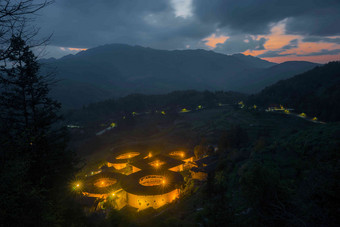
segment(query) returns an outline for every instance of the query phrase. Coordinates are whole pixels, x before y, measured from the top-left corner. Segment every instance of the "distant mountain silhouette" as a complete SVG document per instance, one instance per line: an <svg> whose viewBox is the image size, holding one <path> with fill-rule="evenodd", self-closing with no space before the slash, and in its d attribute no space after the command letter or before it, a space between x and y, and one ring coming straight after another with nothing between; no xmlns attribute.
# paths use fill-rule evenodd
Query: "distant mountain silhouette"
<svg viewBox="0 0 340 227"><path fill-rule="evenodd" d="M286 63L282 66L254 57L240 54L232 55L226 55L204 50L175 50L171 51L119 44L111 44L97 47L83 51L75 55L69 55L57 60L51 59L45 60L43 70L57 69L56 79L61 82L52 90L52 94L63 103L66 108L79 107L86 104L133 93L156 94L162 94L177 90L195 89L200 90L229 90L249 93L258 91L268 85L272 84L281 79L287 78L312 68L317 64L302 62Z"/></svg>
<svg viewBox="0 0 340 227"><path fill-rule="evenodd" d="M296 112L300 113L304 112L311 117L316 117L325 121L340 121L340 62L331 62L323 66L318 67L289 79L280 81L273 85L266 88L258 94L251 96L248 101L248 104L256 104L262 106L277 105L281 104L287 107L294 108Z"/></svg>
<svg viewBox="0 0 340 227"><path fill-rule="evenodd" d="M313 68L319 64L303 61L288 61L283 63L275 65L269 68L264 69L260 71L250 71L247 77L253 77L257 80L247 85L245 84L239 91L247 93L255 93L260 91L267 86L271 85L281 80L287 79L293 76L309 70Z"/></svg>

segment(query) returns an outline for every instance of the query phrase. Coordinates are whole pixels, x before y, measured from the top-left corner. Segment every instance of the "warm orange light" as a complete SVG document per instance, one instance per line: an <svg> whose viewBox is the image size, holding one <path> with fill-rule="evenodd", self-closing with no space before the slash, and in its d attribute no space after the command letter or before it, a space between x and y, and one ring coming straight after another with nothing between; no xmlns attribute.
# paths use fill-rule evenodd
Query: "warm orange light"
<svg viewBox="0 0 340 227"><path fill-rule="evenodd" d="M223 43L230 37L222 35L218 36L217 37L215 33L212 34L212 35L202 40L205 42L205 45L211 48L215 48L217 44Z"/></svg>
<svg viewBox="0 0 340 227"><path fill-rule="evenodd" d="M81 188L81 182L74 182L73 187L72 185L73 190L80 190Z"/></svg>
<svg viewBox="0 0 340 227"><path fill-rule="evenodd" d="M104 182L104 181L102 181L101 183L103 186Z"/></svg>
<svg viewBox="0 0 340 227"><path fill-rule="evenodd" d="M127 159L132 158L141 154L138 152L128 152L123 154L122 154L116 157L116 159Z"/></svg>
<svg viewBox="0 0 340 227"><path fill-rule="evenodd" d="M160 167L165 164L165 162L158 160L154 160L156 161L153 161L149 163L148 164L156 168Z"/></svg>
<svg viewBox="0 0 340 227"><path fill-rule="evenodd" d="M86 48L68 48L69 50L74 51L85 51L88 49Z"/></svg>
<svg viewBox="0 0 340 227"><path fill-rule="evenodd" d="M115 196L115 193L112 193L112 196Z"/></svg>

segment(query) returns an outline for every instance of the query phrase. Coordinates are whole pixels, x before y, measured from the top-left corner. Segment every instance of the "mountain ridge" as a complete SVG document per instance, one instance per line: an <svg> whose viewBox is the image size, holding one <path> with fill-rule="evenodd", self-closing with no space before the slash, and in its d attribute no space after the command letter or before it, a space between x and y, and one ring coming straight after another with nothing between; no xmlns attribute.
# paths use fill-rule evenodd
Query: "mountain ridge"
<svg viewBox="0 0 340 227"><path fill-rule="evenodd" d="M271 83L265 80L261 85L256 83L264 77L273 77L267 73L269 68L279 65L255 57L242 55L227 55L201 49L195 50L160 50L139 46L132 46L124 44L108 44L79 52L75 55L68 55L56 60L49 60L42 71L47 72L50 67L57 68L56 79L62 81L52 91L53 96L62 102L65 107L80 107L91 102L101 101L110 98L124 96L133 93L156 94L162 94L177 90L228 90L249 93L258 91ZM293 70L282 69L285 78L292 76L297 72L306 71L305 67L297 67ZM317 64L310 63L309 69Z"/></svg>

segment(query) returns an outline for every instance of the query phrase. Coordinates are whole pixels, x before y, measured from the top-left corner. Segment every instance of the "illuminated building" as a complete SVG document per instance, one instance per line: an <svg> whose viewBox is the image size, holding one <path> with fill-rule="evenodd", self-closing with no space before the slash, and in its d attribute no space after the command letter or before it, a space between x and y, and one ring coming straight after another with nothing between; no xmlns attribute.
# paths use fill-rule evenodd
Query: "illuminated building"
<svg viewBox="0 0 340 227"><path fill-rule="evenodd" d="M121 152L109 158L107 163L108 167L113 167L117 170L120 170L126 167L129 162L140 158L142 155L143 157L147 154L143 154L145 153L143 152L127 151L129 152Z"/></svg>
<svg viewBox="0 0 340 227"><path fill-rule="evenodd" d="M118 182L122 179L123 175L122 174L113 172L106 171L95 175L87 177L84 182L83 190L83 194L87 196L88 197L105 198L110 195L113 191L120 189Z"/></svg>
<svg viewBox="0 0 340 227"><path fill-rule="evenodd" d="M108 159L108 168L100 173L86 178L83 194L88 197L102 198L106 199L115 197L118 210L127 205L141 210L151 207L156 209L177 199L180 195L180 187L183 183L183 177L179 172L183 171L188 163L193 161L193 154L185 151L174 151L166 155L159 154L155 155L150 152L127 152L121 152ZM122 170L127 167L132 167L128 174ZM118 171L123 173L116 173Z"/></svg>
<svg viewBox="0 0 340 227"><path fill-rule="evenodd" d="M149 169L140 171L127 176L126 178L122 183L122 187L125 192L126 190L127 198L127 204L130 206L141 210L152 207L152 208L156 209L179 198L180 192L179 185L183 184L183 176L179 173L164 169L159 170L155 169Z"/></svg>

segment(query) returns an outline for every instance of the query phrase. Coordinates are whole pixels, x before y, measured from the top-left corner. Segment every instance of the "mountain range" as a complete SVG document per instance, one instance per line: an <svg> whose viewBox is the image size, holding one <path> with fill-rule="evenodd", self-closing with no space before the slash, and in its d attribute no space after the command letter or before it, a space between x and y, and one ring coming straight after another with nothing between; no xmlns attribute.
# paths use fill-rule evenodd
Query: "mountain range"
<svg viewBox="0 0 340 227"><path fill-rule="evenodd" d="M109 44L86 50L74 55L68 55L59 59L41 59L43 73L55 71L55 78L58 82L52 89L52 95L62 103L65 108L76 108L90 103L104 100L110 98L119 97L134 93L153 94L162 94L177 90L186 90L190 89L201 90L227 90L246 93L255 93L280 80L289 78L313 68L319 64L308 62L288 62L277 64L254 57L240 54L227 55L205 50L159 50L138 46L131 46L123 44Z"/></svg>

